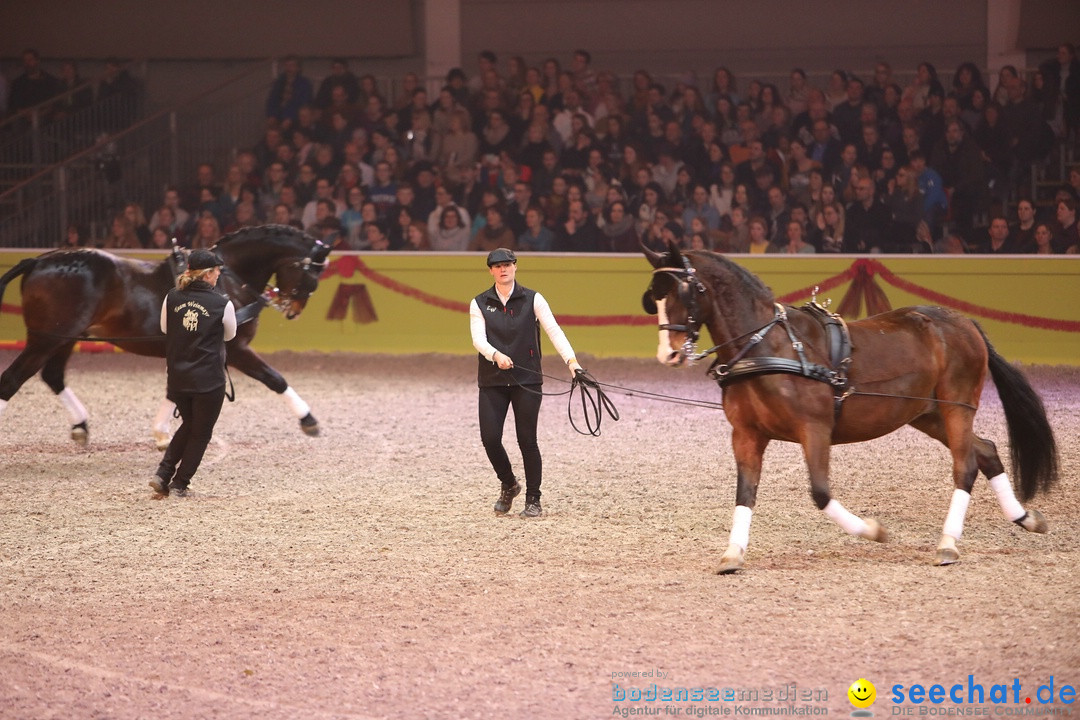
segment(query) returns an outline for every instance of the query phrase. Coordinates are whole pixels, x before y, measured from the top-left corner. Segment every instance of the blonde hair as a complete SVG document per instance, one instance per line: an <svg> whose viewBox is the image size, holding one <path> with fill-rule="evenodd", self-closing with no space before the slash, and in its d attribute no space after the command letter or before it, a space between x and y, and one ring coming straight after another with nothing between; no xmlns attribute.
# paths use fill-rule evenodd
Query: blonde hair
<svg viewBox="0 0 1080 720"><path fill-rule="evenodd" d="M185 289L193 282L197 280L204 280L206 276L219 268L215 267L212 268L198 269L194 270L190 269L186 270L178 277L177 284L180 289Z"/></svg>

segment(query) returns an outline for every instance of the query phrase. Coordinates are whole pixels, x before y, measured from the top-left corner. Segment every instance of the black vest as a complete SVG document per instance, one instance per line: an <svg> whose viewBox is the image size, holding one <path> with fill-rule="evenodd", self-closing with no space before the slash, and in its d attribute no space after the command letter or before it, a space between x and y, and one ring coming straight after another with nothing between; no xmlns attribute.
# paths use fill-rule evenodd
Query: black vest
<svg viewBox="0 0 1080 720"><path fill-rule="evenodd" d="M166 299L166 356L168 372L168 395L211 392L225 386L225 350L223 316L228 299L216 291L204 281L193 281L184 289L170 289Z"/></svg>
<svg viewBox="0 0 1080 720"><path fill-rule="evenodd" d="M494 286L474 298L485 320L487 340L500 352L510 357L514 363L514 368L509 371L500 370L497 365L478 353L478 386L534 385L542 383L543 379L541 375L540 330L534 311L535 292L515 282L515 287L504 308Z"/></svg>

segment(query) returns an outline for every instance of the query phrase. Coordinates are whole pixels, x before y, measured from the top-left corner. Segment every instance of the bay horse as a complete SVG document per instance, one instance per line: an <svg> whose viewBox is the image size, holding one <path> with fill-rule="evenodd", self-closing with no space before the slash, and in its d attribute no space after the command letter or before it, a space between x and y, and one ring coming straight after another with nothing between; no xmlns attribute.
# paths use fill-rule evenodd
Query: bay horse
<svg viewBox="0 0 1080 720"><path fill-rule="evenodd" d="M25 347L0 377L0 415L17 390L37 371L67 410L72 420L72 438L83 445L88 441L88 411L65 384L65 367L77 341L103 337L126 352L164 358L165 345L159 322L162 300L174 283L183 254L155 263L123 257L97 249L57 249L20 262L0 278L0 299L11 280L22 275L22 312L27 331ZM257 331L259 310L271 304L292 320L301 313L317 285L331 248L291 226L267 225L242 229L221 238L214 248L226 264L218 284L238 310L237 336L226 344L227 363L283 396L306 434L317 435L320 428L307 403L249 346ZM173 405L166 400L155 419L153 430L158 449L167 446ZM266 289L272 277L280 288Z"/></svg>
<svg viewBox="0 0 1080 720"><path fill-rule="evenodd" d="M1024 502L1055 485L1058 472L1057 446L1042 401L1022 374L994 350L979 325L947 308L925 306L901 308L848 323L814 302L801 309L780 305L759 278L719 254L705 251L687 251L670 244L664 254L642 248L653 269L653 279L642 300L647 311L658 315L660 339L656 358L666 366L682 366L715 354L709 373L722 387L724 412L732 427L732 442L737 470L736 502L728 544L717 572L724 575L743 568L764 453L773 439L800 444L807 464L814 505L848 533L884 543L888 533L876 520L859 518L832 497L829 486L830 446L872 440L909 425L946 445L952 455L954 490L933 564L946 565L960 561L956 543L961 536L971 491L979 470L986 476L1006 518L1028 531L1042 534L1049 528L1041 512L1026 509L1017 498L994 443L973 433L973 422L987 375L992 377L1004 408L1017 489ZM696 345L702 327L707 328L715 346L699 354Z"/></svg>

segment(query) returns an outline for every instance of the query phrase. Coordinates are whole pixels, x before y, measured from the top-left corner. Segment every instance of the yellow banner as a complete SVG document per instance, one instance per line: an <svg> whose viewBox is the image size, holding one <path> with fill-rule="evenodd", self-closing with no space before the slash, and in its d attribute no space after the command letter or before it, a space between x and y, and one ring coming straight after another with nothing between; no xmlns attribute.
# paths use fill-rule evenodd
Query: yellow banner
<svg viewBox="0 0 1080 720"><path fill-rule="evenodd" d="M832 310L842 306L852 319L880 309L882 299L892 308L910 305L946 305L979 321L999 352L1007 359L1029 363L1080 365L1080 257L873 256L789 257L731 256L760 277L783 303L798 305L809 300L815 286L820 286L818 302L832 301ZM291 321L265 309L254 346L261 351L281 350L404 354L427 353L472 354L467 312L469 301L493 283L481 254L335 253L317 291L300 317ZM578 354L606 357L652 357L656 343L655 318L643 314L640 299L651 279L651 267L642 255L601 256L522 254L519 259L518 282L545 295ZM7 287L0 316L0 346L24 340L18 278ZM0 254L0 274L35 252L5 251ZM153 260L162 256L137 252L137 256Z"/></svg>

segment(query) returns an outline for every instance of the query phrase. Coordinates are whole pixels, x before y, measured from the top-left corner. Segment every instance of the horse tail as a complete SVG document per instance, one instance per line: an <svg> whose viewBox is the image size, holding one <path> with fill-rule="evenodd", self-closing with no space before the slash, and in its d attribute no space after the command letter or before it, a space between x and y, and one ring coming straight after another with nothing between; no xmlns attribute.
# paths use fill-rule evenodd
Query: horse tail
<svg viewBox="0 0 1080 720"><path fill-rule="evenodd" d="M1015 476L1014 482L1022 500L1027 501L1038 492L1045 492L1052 488L1057 480L1059 469L1057 444L1042 400L1021 372L997 353L981 327L976 323L977 328L982 336L988 350L988 366L1002 404L1008 428L1011 461Z"/></svg>
<svg viewBox="0 0 1080 720"><path fill-rule="evenodd" d="M1 277L0 275L0 299L1 301L6 287L12 280L20 275L30 272L38 264L38 257L23 259Z"/></svg>

